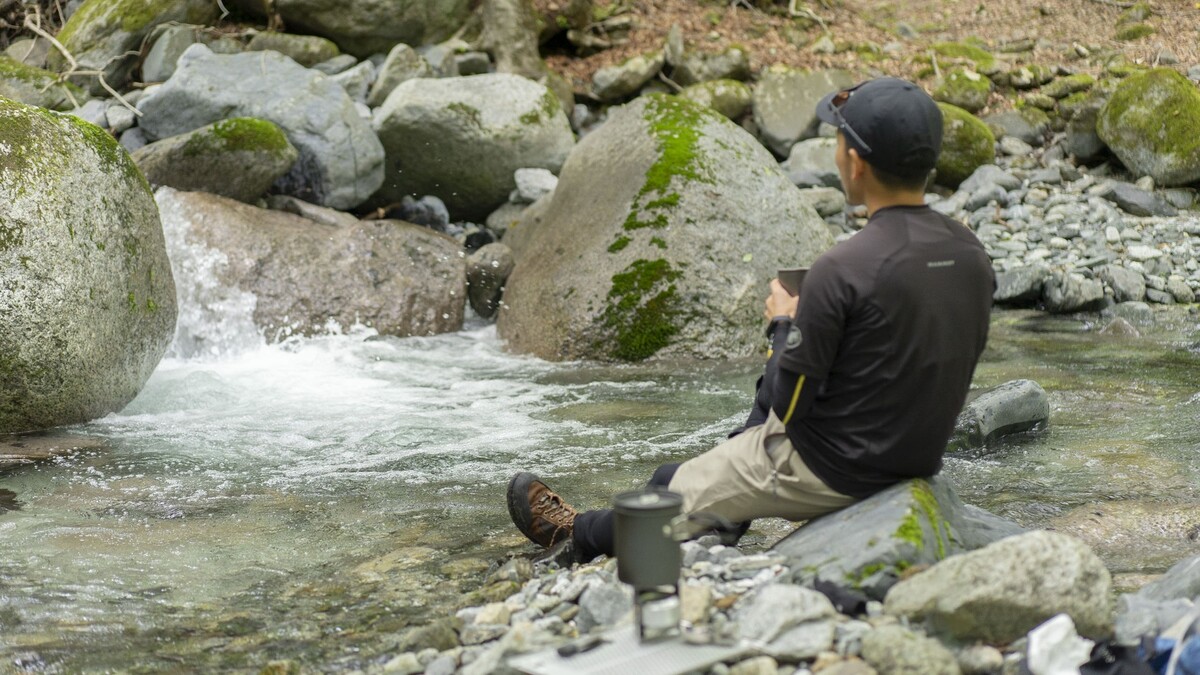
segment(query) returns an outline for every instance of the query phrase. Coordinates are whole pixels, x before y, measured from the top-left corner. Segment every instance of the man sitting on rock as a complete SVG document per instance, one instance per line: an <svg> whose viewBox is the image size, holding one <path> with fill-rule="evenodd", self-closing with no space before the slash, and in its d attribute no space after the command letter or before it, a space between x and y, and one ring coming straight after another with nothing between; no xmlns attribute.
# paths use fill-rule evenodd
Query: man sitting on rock
<svg viewBox="0 0 1200 675"><path fill-rule="evenodd" d="M813 264L797 297L791 296L773 279L765 306L773 345L748 423L724 443L684 463L660 466L649 483L682 494L684 514L711 514L737 524L764 516L804 521L842 508L906 479L931 476L940 471L943 453L987 338L995 280L987 253L969 228L925 206L924 189L940 153L943 131L941 110L921 88L904 80L883 77L825 97L817 106L818 118L838 128L836 161L849 205L865 204L870 219L860 232L821 255ZM507 500L511 517L523 534L542 547L559 546L555 559L581 561L614 552L613 515L609 509L579 513L531 473L520 472L509 482Z"/></svg>

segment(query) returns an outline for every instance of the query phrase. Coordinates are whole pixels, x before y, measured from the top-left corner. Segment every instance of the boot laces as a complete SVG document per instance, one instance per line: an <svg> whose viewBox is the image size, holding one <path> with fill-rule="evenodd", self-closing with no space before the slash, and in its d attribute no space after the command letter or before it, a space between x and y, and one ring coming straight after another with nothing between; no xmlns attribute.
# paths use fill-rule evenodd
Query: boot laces
<svg viewBox="0 0 1200 675"><path fill-rule="evenodd" d="M572 526L576 511L559 496L553 493L542 494L537 504L539 515L560 528Z"/></svg>

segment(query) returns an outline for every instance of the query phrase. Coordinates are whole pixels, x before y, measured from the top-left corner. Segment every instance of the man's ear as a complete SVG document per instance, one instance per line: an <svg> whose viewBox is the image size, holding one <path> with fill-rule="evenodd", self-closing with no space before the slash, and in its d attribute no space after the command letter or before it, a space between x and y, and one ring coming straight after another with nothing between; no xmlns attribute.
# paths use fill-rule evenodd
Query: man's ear
<svg viewBox="0 0 1200 675"><path fill-rule="evenodd" d="M848 154L850 161L849 166L851 177L857 181L862 179L867 170L867 164L865 160L861 158L855 148L848 148Z"/></svg>

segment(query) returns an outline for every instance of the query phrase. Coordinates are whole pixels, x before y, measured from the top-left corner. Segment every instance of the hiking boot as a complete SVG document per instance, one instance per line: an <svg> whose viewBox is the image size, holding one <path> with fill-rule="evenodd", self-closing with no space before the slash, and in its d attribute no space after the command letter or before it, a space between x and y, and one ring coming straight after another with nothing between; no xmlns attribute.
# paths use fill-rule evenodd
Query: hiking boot
<svg viewBox="0 0 1200 675"><path fill-rule="evenodd" d="M511 479L507 492L507 503L510 516L517 527L527 538L546 549L565 539L570 539L577 511L550 489L532 473L520 472Z"/></svg>

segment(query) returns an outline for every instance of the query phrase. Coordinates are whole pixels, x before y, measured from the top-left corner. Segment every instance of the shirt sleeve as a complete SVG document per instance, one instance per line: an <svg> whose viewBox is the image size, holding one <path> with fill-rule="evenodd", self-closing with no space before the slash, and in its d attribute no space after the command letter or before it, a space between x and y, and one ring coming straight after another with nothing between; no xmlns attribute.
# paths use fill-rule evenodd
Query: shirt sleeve
<svg viewBox="0 0 1200 675"><path fill-rule="evenodd" d="M843 338L849 305L852 300L852 292L835 262L822 258L815 262L802 285L797 313L785 343L785 348L779 359L779 367L811 379L826 380L836 358Z"/></svg>

